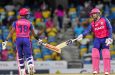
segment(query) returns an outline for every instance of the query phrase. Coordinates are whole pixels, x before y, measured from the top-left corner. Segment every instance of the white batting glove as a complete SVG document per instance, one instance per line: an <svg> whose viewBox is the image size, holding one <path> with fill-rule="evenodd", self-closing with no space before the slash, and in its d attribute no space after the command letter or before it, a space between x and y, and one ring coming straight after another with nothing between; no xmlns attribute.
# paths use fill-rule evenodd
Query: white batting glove
<svg viewBox="0 0 115 75"><path fill-rule="evenodd" d="M113 39L109 38L107 38L105 42L107 46L113 43Z"/></svg>
<svg viewBox="0 0 115 75"><path fill-rule="evenodd" d="M45 45L45 43L43 43L43 42L40 38L38 41L38 45Z"/></svg>
<svg viewBox="0 0 115 75"><path fill-rule="evenodd" d="M71 45L73 43L72 39L68 40L66 42L67 45Z"/></svg>
<svg viewBox="0 0 115 75"><path fill-rule="evenodd" d="M83 39L83 35L81 34L77 37L77 41L81 41Z"/></svg>
<svg viewBox="0 0 115 75"><path fill-rule="evenodd" d="M8 41L4 41L6 42L2 42L2 50L6 49L6 46Z"/></svg>

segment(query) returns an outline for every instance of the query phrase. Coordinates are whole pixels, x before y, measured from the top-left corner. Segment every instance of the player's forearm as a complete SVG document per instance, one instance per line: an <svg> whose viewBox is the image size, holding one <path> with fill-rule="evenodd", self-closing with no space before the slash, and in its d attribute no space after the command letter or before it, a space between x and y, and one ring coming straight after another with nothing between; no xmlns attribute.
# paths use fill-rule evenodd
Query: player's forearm
<svg viewBox="0 0 115 75"><path fill-rule="evenodd" d="M3 49L4 48L5 50L7 42L9 39L9 37L10 39L15 30L15 28L12 28L12 29L5 40L3 41L6 41L2 43L4 43Z"/></svg>
<svg viewBox="0 0 115 75"><path fill-rule="evenodd" d="M84 37L85 36L91 31L91 25L89 25L87 29L82 33Z"/></svg>
<svg viewBox="0 0 115 75"><path fill-rule="evenodd" d="M11 37L13 34L11 31L6 39L8 42L9 38L11 38Z"/></svg>
<svg viewBox="0 0 115 75"><path fill-rule="evenodd" d="M34 33L33 34L34 37L37 41L39 39L38 35Z"/></svg>
<svg viewBox="0 0 115 75"><path fill-rule="evenodd" d="M88 31L85 31L82 33L84 37L85 36L88 34Z"/></svg>
<svg viewBox="0 0 115 75"><path fill-rule="evenodd" d="M34 30L32 30L32 34L37 41L39 38L37 34L35 34Z"/></svg>
<svg viewBox="0 0 115 75"><path fill-rule="evenodd" d="M109 28L109 36L107 37L112 38L112 28Z"/></svg>
<svg viewBox="0 0 115 75"><path fill-rule="evenodd" d="M110 23L108 26L109 34L109 38L112 38L112 27Z"/></svg>
<svg viewBox="0 0 115 75"><path fill-rule="evenodd" d="M111 38L112 38L112 27L110 21L106 18L105 18L107 26L109 33L108 37Z"/></svg>
<svg viewBox="0 0 115 75"><path fill-rule="evenodd" d="M40 38L36 35L34 35L34 38L37 40Z"/></svg>
<svg viewBox="0 0 115 75"><path fill-rule="evenodd" d="M8 41L9 37L10 39L13 34L15 30L15 28L12 28L12 29L9 34L7 38L5 39Z"/></svg>

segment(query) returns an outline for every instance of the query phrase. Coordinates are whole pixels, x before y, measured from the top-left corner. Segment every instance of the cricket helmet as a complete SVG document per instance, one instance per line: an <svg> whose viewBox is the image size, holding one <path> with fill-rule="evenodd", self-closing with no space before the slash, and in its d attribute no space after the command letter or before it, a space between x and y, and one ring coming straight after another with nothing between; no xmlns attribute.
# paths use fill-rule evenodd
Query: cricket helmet
<svg viewBox="0 0 115 75"><path fill-rule="evenodd" d="M21 10L20 8L19 15L21 16L25 16L31 13L29 11L27 8L22 8Z"/></svg>
<svg viewBox="0 0 115 75"><path fill-rule="evenodd" d="M90 15L94 14L95 13L101 13L99 9L97 8L95 8L91 10Z"/></svg>

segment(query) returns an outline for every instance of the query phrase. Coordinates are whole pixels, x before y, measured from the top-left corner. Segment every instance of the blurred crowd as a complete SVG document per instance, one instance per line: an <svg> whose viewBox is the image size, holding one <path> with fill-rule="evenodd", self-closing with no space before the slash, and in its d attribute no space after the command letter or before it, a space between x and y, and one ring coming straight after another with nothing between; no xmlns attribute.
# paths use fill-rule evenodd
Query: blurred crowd
<svg viewBox="0 0 115 75"><path fill-rule="evenodd" d="M85 30L92 20L89 15L90 10L95 7L99 8L102 12L102 16L103 16L107 17L110 21L112 25L113 29L113 37L114 41L112 45L110 46L111 54L111 55L114 60L115 56L115 17L115 5L107 3L103 3L99 1L99 2L94 5L92 5L92 3L90 0L85 2L82 4L78 4L72 3L72 2L67 5L69 6L65 8L64 6L60 4L55 7L55 8L51 6L46 2L44 1L37 5L37 2L34 2L32 6L31 4L31 7L23 2L25 0L18 1L20 0L13 0L18 2L16 3L18 4L13 4L13 2L3 6L0 6L0 60L3 61L15 60L16 54L16 50L15 41L16 39L15 32L12 37L9 41L7 45L7 49L6 50L2 50L2 43L6 38L8 34L11 29L13 21L14 21L20 18L20 17L18 14L18 10L23 7L29 8L31 12L31 18L28 19L32 22L32 23L34 26L36 34L41 33L42 35L38 37L44 41L42 42L46 42L53 45L56 45L60 42L58 42L60 39L58 35L59 34L64 34L68 29L72 29L72 32L69 32L73 34L74 35L70 35L74 38L78 36L80 34ZM37 40L32 36L31 35L31 40L33 53L35 61L36 60L41 61L46 60L44 61L55 60L63 60L61 57L61 55L46 48L37 44ZM88 35L79 43L77 41L75 45L76 47L77 45L80 50L80 57L84 57L82 56L86 53L91 53L91 49L93 46L93 37L92 33ZM67 35L69 36L68 33Z"/></svg>

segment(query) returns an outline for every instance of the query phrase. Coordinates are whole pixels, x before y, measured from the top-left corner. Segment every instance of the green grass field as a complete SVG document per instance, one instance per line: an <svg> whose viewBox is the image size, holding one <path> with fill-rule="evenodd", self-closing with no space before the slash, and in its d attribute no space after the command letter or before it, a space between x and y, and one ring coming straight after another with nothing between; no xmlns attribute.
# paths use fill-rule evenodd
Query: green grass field
<svg viewBox="0 0 115 75"><path fill-rule="evenodd" d="M37 75L94 75L92 74L85 73L83 74L34 74ZM96 74L99 75L105 75L103 74ZM113 74L109 74L111 75L115 75L115 73Z"/></svg>

